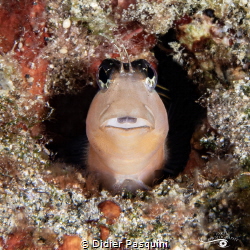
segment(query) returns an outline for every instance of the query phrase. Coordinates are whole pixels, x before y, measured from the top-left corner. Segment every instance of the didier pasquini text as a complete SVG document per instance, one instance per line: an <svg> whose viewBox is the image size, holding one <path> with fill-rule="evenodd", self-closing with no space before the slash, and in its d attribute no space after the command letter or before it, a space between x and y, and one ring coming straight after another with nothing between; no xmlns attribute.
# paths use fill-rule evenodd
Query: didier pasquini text
<svg viewBox="0 0 250 250"><path fill-rule="evenodd" d="M167 241L159 241L161 240L153 241L144 241L136 242L131 240L117 241L109 240L105 241L99 240L95 240L89 241L83 240L82 243L82 248L84 249L93 248L91 249L98 248L120 248L122 247L135 249L134 248L154 249L152 248L170 249L169 242Z"/></svg>

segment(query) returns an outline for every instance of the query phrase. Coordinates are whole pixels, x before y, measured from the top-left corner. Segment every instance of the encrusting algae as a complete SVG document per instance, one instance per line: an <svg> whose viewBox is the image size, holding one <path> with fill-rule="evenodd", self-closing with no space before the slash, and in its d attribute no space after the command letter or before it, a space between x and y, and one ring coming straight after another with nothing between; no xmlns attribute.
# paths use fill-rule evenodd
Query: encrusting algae
<svg viewBox="0 0 250 250"><path fill-rule="evenodd" d="M248 249L250 238L250 209L249 205L250 185L250 158L249 154L250 136L250 107L249 50L250 4L247 0L208 1L169 1L131 0L129 5L124 1L95 0L53 1L25 1L20 2L2 1L0 5L0 17L10 24L9 28L5 25L0 26L0 120L1 124L0 139L0 249L81 249L81 241L106 240L121 242L125 239L135 242L168 242L171 249L218 249L219 240L213 244L208 242L216 239L226 239L233 249ZM81 170L67 163L53 162L54 150L48 147L52 138L57 144L74 134L72 130L82 133L88 106L96 91L95 74L100 62L106 58L119 58L119 53L114 45L122 42L127 50L131 60L142 58L148 60L153 65L157 65L153 49L155 45L184 68L202 96L196 101L207 109L207 116L197 128L191 140L191 153L186 169L176 179L167 179L149 191L139 191L135 194L124 193L114 196L104 190L100 191L91 178L85 178ZM68 102L75 99L84 107L79 120L67 119L67 115L73 112ZM169 47L165 48L161 40L170 29L176 33L174 41L169 42ZM66 124L81 124L74 127L53 127L56 122L54 115L59 113ZM100 209L104 201L117 216L111 221ZM65 110L56 109L64 104Z"/></svg>

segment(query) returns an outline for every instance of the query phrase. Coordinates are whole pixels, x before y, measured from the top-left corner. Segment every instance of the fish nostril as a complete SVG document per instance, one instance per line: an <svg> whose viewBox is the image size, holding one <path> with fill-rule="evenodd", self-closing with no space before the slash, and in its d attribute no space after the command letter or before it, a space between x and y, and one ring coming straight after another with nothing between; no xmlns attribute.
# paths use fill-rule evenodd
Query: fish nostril
<svg viewBox="0 0 250 250"><path fill-rule="evenodd" d="M137 122L137 118L127 116L125 117L121 117L117 118L117 122L120 123L136 123Z"/></svg>

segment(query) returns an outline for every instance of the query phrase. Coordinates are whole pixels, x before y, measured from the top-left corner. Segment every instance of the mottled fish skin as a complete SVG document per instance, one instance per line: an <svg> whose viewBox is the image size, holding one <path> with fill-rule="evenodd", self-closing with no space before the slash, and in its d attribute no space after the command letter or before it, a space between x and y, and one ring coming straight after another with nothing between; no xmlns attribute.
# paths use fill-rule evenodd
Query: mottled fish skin
<svg viewBox="0 0 250 250"><path fill-rule="evenodd" d="M130 66L127 64L122 65L119 61L110 59L103 62L99 69L99 85L101 89L92 101L87 117L86 124L86 131L89 142L88 159L88 171L99 173L102 185L109 189L122 187L126 189L126 182L128 190L139 189L145 189L148 185L152 185L154 178L154 171L162 168L166 160L166 149L165 142L169 130L167 112L163 103L156 91L154 89L158 77L149 64L144 60L133 61Z"/></svg>

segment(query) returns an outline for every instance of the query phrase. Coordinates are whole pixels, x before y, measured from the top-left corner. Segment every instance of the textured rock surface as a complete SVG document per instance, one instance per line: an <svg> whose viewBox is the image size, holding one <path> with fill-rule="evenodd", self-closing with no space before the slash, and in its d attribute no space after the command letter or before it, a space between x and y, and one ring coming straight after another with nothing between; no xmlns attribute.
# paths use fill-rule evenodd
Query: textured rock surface
<svg viewBox="0 0 250 250"><path fill-rule="evenodd" d="M1 88L0 119L1 126L0 141L0 249L66 249L66 244L74 244L67 235L74 235L78 245L79 238L90 242L94 239L100 239L100 225L106 225L107 221L99 211L98 204L110 199L120 206L121 214L114 224L108 226L110 240L122 241L123 237L136 242L157 241L169 241L172 249L216 249L217 245L202 243L217 237L226 238L239 249L248 249L247 245L250 240L250 211L249 198L250 194L249 121L250 117L249 96L250 91L249 78L249 22L250 4L247 0L224 1L153 1L147 0L131 1L132 5L127 5L122 1L106 1L84 0L39 2L38 6L25 0L25 12L22 6L12 16L8 13L13 23L13 37L5 37L6 30L0 28L0 84ZM47 99L54 95L74 95L95 84L95 71L100 61L107 57L119 58L119 53L112 44L123 42L132 58L144 58L155 62L153 53L148 50L156 44L158 34L164 35L172 26L178 31L178 40L170 44L172 48L171 52L175 60L185 68L203 95L199 102L208 108L207 119L197 130L192 139L193 149L187 170L174 180L165 180L151 191L137 193L135 197L122 194L114 197L106 191L99 191L93 184L93 180L85 179L80 170L66 164L52 164L49 158L50 151L44 146L49 141L51 134L44 134L43 120L52 119L54 110L50 108ZM29 17L25 27L30 27L27 34L25 30L19 31L16 20L20 19L19 15ZM0 16L6 16L6 8L1 1ZM40 67L33 68L35 60L44 62ZM13 48L14 39L19 45ZM215 13L205 11L211 8ZM41 26L35 27L35 22ZM41 33L36 34L37 28Z"/></svg>

